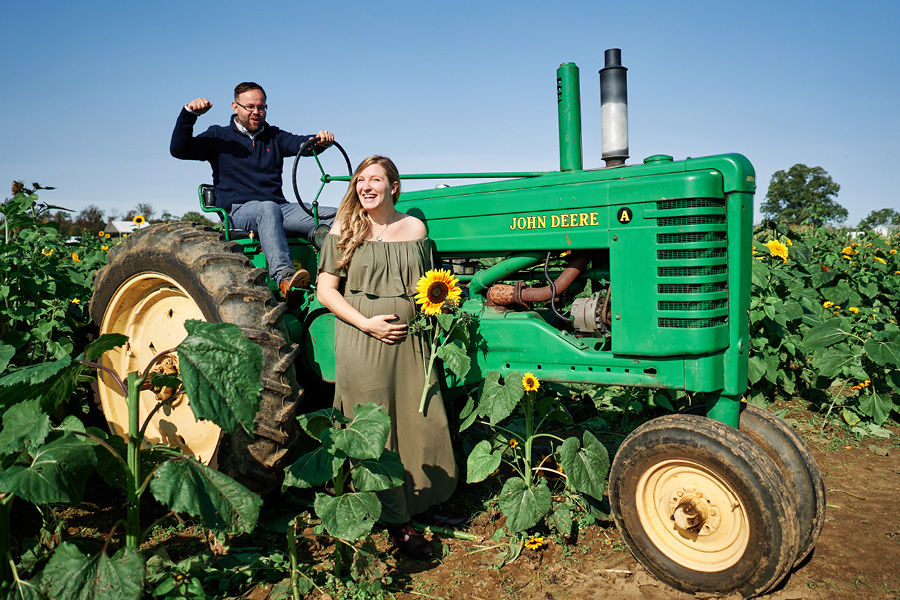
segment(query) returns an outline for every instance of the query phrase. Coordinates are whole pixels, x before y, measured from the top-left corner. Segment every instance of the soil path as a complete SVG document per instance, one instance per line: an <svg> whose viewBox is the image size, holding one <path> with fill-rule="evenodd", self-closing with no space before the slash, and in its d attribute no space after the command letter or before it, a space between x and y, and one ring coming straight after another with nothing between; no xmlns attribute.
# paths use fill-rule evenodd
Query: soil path
<svg viewBox="0 0 900 600"><path fill-rule="evenodd" d="M895 442L851 441L844 445L810 435L807 440L823 473L827 495L826 523L813 554L780 587L764 597L774 600L815 599L900 599L900 451ZM551 544L539 551L526 550L515 562L501 569L489 567L495 555L487 552L471 555L472 542L448 541L450 552L439 566L417 571L411 563L398 565L409 575L413 593L396 596L405 599L429 597L474 600L526 599L627 599L669 600L725 597L717 594L688 594L676 591L655 580L626 551L616 530L591 527L575 547L564 548ZM890 453L886 457L875 454L869 446L874 444Z"/></svg>

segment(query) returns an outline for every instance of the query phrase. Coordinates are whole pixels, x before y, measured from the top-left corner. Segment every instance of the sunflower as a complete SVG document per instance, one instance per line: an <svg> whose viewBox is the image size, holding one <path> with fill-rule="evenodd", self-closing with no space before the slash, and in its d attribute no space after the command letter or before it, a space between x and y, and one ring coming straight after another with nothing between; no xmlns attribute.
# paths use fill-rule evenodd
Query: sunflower
<svg viewBox="0 0 900 600"><path fill-rule="evenodd" d="M860 310L856 307L852 307L852 306L847 309L852 313L857 314L859 311Z"/></svg>
<svg viewBox="0 0 900 600"><path fill-rule="evenodd" d="M104 236L103 237L107 238L105 239L110 239L112 234L106 233L102 235Z"/></svg>
<svg viewBox="0 0 900 600"><path fill-rule="evenodd" d="M140 226L145 223L146 219L141 215L136 215L132 220L135 225Z"/></svg>
<svg viewBox="0 0 900 600"><path fill-rule="evenodd" d="M70 301L72 304L79 305L81 304L81 301L78 297L74 298Z"/></svg>
<svg viewBox="0 0 900 600"><path fill-rule="evenodd" d="M823 303L823 307L828 308L830 308L834 306L834 303L829 301L827 301Z"/></svg>
<svg viewBox="0 0 900 600"><path fill-rule="evenodd" d="M71 256L72 256L73 261L76 263L80 262L80 259L77 253L75 252L73 252Z"/></svg>
<svg viewBox="0 0 900 600"><path fill-rule="evenodd" d="M429 271L419 279L416 287L417 293L415 299L417 303L422 305L422 309L425 314L430 316L440 314L446 301L457 302L461 295L461 290L456 279L449 270L441 269L434 269Z"/></svg>
<svg viewBox="0 0 900 600"><path fill-rule="evenodd" d="M525 547L531 550L537 550L541 548L544 544L543 537L536 536L532 536L524 543Z"/></svg>
<svg viewBox="0 0 900 600"><path fill-rule="evenodd" d="M42 254L46 256L50 256L53 254L54 250L55 249L43 249L42 252Z"/></svg>
<svg viewBox="0 0 900 600"><path fill-rule="evenodd" d="M109 246L107 245L103 245L102 247L101 245L101 250L105 251L109 250Z"/></svg>
<svg viewBox="0 0 900 600"><path fill-rule="evenodd" d="M788 256L788 249L786 245L776 240L772 240L766 244L772 255L780 258L786 263Z"/></svg>
<svg viewBox="0 0 900 600"><path fill-rule="evenodd" d="M529 372L527 372L522 380L522 384L525 391L537 391L540 386L540 382L536 376Z"/></svg>
<svg viewBox="0 0 900 600"><path fill-rule="evenodd" d="M508 443L511 448L515 448L518 446L518 442L515 438L511 438Z"/></svg>

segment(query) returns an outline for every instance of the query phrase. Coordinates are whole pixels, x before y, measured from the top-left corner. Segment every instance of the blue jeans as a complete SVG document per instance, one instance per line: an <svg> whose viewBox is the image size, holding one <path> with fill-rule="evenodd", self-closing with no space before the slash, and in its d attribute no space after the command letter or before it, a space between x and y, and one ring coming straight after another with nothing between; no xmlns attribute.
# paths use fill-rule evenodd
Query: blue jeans
<svg viewBox="0 0 900 600"><path fill-rule="evenodd" d="M314 227L313 219L296 203L279 204L272 201L250 201L232 206L229 217L231 227L252 232L257 235L268 263L270 277L277 282L293 274L294 267L290 257L287 235L294 237L306 237ZM319 221L329 224L336 214L336 209L329 207L319 207Z"/></svg>

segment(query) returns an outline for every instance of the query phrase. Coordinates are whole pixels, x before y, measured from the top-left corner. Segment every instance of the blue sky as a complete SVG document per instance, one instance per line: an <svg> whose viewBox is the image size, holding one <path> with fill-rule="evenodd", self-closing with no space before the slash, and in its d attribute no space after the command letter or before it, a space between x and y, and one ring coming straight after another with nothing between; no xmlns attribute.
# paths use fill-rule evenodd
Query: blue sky
<svg viewBox="0 0 900 600"><path fill-rule="evenodd" d="M757 169L757 213L773 173L797 163L823 167L842 188L836 200L850 211L847 224L855 224L873 209L900 208L900 196L891 176L900 157L900 35L900 1L888 0L850 4L835 1L679 2L501 2L460 0L455 2L171 2L52 2L36 0L2 5L4 51L0 71L8 89L0 98L0 109L8 121L0 153L0 180L6 190L13 178L57 187L40 198L78 211L91 204L121 214L144 202L177 215L196 208L196 185L211 180L208 164L179 161L168 155L169 136L181 105L201 95L215 104L199 121L196 132L229 119L232 89L238 81L256 80L268 91L269 121L296 134L331 129L354 163L374 153L389 155L404 173L558 170L559 164L554 72L561 63L574 62L580 67L585 168L601 167L598 75L606 48L620 47L629 78L630 164L660 152L681 159L736 151L747 156ZM343 190L329 185L325 203L336 204ZM341 171L335 156L325 157L329 172Z"/></svg>

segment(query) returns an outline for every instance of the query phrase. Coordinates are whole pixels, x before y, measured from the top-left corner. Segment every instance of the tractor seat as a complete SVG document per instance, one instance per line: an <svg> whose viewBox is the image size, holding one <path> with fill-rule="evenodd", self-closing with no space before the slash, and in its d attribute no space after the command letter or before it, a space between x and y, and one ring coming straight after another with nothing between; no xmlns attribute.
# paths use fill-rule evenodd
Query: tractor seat
<svg viewBox="0 0 900 600"><path fill-rule="evenodd" d="M201 207L204 212L214 212L218 214L220 219L227 227L226 238L232 240L246 239L251 237L250 233L242 229L232 228L224 210L217 207L215 201L215 187L209 184L200 184L199 193L201 201Z"/></svg>

